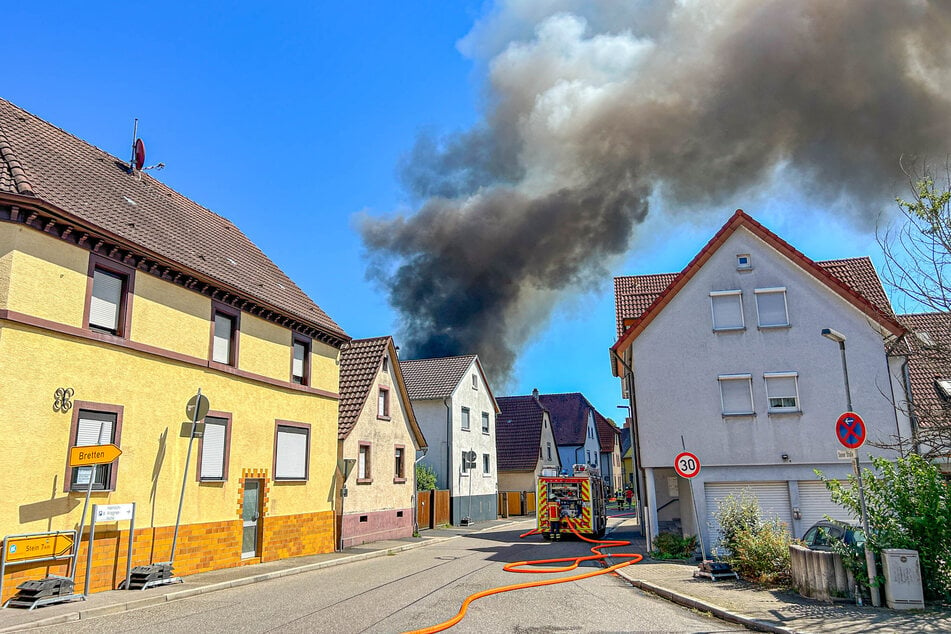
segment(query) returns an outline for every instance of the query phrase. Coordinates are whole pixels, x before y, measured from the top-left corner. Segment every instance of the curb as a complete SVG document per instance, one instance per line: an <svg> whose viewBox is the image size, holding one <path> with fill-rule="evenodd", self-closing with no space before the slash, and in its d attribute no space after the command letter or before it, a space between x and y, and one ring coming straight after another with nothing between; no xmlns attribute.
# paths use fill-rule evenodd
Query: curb
<svg viewBox="0 0 951 634"><path fill-rule="evenodd" d="M130 611L214 592L335 566L389 555L454 539L461 535L442 536L377 551L373 551L266 573L253 575L232 580L178 591L146 598L96 607L58 615L12 626L0 628L0 633L14 632L83 620Z"/></svg>
<svg viewBox="0 0 951 634"><path fill-rule="evenodd" d="M689 608L708 613L722 620L738 624L755 631L768 632L775 634L798 634L798 631L763 622L744 615L729 611L715 605L687 596L652 583L631 577L627 570L623 569L616 572L634 586L670 601Z"/></svg>

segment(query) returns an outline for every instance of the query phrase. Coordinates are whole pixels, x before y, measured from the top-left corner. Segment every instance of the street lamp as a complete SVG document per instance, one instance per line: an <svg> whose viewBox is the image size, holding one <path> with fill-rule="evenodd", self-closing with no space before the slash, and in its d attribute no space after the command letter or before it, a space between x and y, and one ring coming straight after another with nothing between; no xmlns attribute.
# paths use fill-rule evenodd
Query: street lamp
<svg viewBox="0 0 951 634"><path fill-rule="evenodd" d="M876 573L876 567L874 555L868 545L868 540L870 535L866 505L859 461L858 448L852 450L852 464L858 487L862 524L865 535L864 551L867 568L872 603L874 607L881 607L879 588L874 584ZM850 389L845 345L846 339L845 335L833 329L825 328L821 330L821 335L839 344L844 380L847 405L847 411L853 411Z"/></svg>

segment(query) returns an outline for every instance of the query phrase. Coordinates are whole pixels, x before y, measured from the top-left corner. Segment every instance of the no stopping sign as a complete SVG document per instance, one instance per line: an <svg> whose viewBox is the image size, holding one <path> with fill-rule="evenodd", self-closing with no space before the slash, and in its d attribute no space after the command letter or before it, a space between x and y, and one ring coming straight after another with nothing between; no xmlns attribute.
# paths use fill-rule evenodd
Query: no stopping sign
<svg viewBox="0 0 951 634"><path fill-rule="evenodd" d="M685 451L677 455L674 462L675 471L681 476L685 478L690 479L699 474L701 467L699 459L694 454Z"/></svg>

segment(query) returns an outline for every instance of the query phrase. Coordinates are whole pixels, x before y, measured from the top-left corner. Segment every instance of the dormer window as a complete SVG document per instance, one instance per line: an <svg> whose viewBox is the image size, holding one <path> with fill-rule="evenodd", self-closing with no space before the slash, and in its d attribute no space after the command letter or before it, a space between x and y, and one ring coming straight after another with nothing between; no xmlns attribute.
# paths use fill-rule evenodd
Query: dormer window
<svg viewBox="0 0 951 634"><path fill-rule="evenodd" d="M939 378L936 377L934 383L939 396L946 402L951 402L951 380Z"/></svg>

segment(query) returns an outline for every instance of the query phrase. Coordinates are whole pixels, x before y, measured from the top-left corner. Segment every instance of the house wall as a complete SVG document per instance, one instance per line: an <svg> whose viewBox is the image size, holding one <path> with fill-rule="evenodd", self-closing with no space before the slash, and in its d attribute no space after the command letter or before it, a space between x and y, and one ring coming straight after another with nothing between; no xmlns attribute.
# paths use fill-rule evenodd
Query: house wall
<svg viewBox="0 0 951 634"><path fill-rule="evenodd" d="M531 471L503 471L498 473L498 481L499 491L534 491L536 478L541 468Z"/></svg>
<svg viewBox="0 0 951 634"><path fill-rule="evenodd" d="M431 467L437 475L436 489L446 490L450 488L448 446L449 439L448 435L447 408L442 399L434 400L418 400L411 402L418 423L427 442L428 449L420 460L418 464Z"/></svg>
<svg viewBox="0 0 951 634"><path fill-rule="evenodd" d="M646 468L657 470L656 495L668 489L659 469L670 468L683 447L697 455L703 467L692 485L703 514L704 484L714 482L741 482L751 478L769 481L815 480L814 468L830 476L844 479L851 471L850 462L838 460L834 421L847 408L839 346L819 335L822 328L832 328L846 335L848 368L854 410L862 415L868 427L869 441L887 441L892 435L911 433L906 418L898 418L890 400L898 379L890 375L881 334L872 327L864 315L823 284L788 261L744 228L738 229L632 343L642 459ZM763 373L798 371L799 413L768 414ZM723 416L718 375L751 373L754 416ZM713 332L710 291L742 289L745 330ZM789 328L758 328L755 289L785 287ZM682 498L677 519L687 528L695 528L688 496ZM736 254L751 254L753 269L737 271ZM889 456L894 453L866 445L861 452Z"/></svg>
<svg viewBox="0 0 951 634"><path fill-rule="evenodd" d="M241 559L241 510L244 479L262 479L264 496L258 561L334 550L332 483L336 461L337 378L326 370L336 366L336 349L314 345L314 390L292 385L289 380L291 334L243 313L238 369L220 370L209 367L211 299L137 270L128 339L93 333L82 328L90 252L24 227L0 222L0 376L5 376L0 405L11 440L5 460L25 468L13 470L0 483L0 535L73 529L79 523L85 491L67 492L69 433L82 403L121 407L121 456L112 467L116 472L116 490L92 492L92 504L137 503L136 539L149 541L134 556L134 565L168 560L189 441L179 436L187 402L200 387L214 411L232 417L227 480L198 483L199 441L195 441L186 486L175 571L178 575L248 563ZM300 482L274 482L276 420L310 425L308 480ZM93 591L109 588L110 569L125 564L104 536ZM72 388L72 409L58 412L53 407L57 388ZM27 566L10 571L17 578L44 576L45 569ZM128 532L125 522L97 528L104 534ZM16 586L4 579L4 594Z"/></svg>
<svg viewBox="0 0 951 634"><path fill-rule="evenodd" d="M386 373L379 369L356 424L344 442L343 454L345 458L358 459L360 447L364 442L370 444L370 482L358 480L356 466L348 479L348 496L344 502L343 535L344 547L377 540L412 536L413 530L415 479L413 470L416 445L409 423L409 416L399 392L399 385L389 369ZM388 418L378 417L378 394L381 386L389 389L389 403L390 413ZM400 478L395 471L395 450L397 446L403 447L403 472ZM387 368L393 368L397 360L390 357Z"/></svg>
<svg viewBox="0 0 951 634"><path fill-rule="evenodd" d="M451 403L453 414L453 433L452 442L454 449L451 455L451 493L453 509L453 522L457 523L457 518L471 514L473 520L495 519L497 515L496 494L498 487L495 435L496 431L496 415L494 402L474 361L453 392ZM476 468L470 473L463 473L461 466L461 452L470 450L476 452ZM462 407L470 408L470 427L468 431L461 429ZM482 432L482 412L489 414L489 433ZM489 473L483 473L483 457L486 453L489 457L490 464ZM465 504L460 506L458 500L465 498ZM476 376L476 387L472 382L472 376Z"/></svg>

